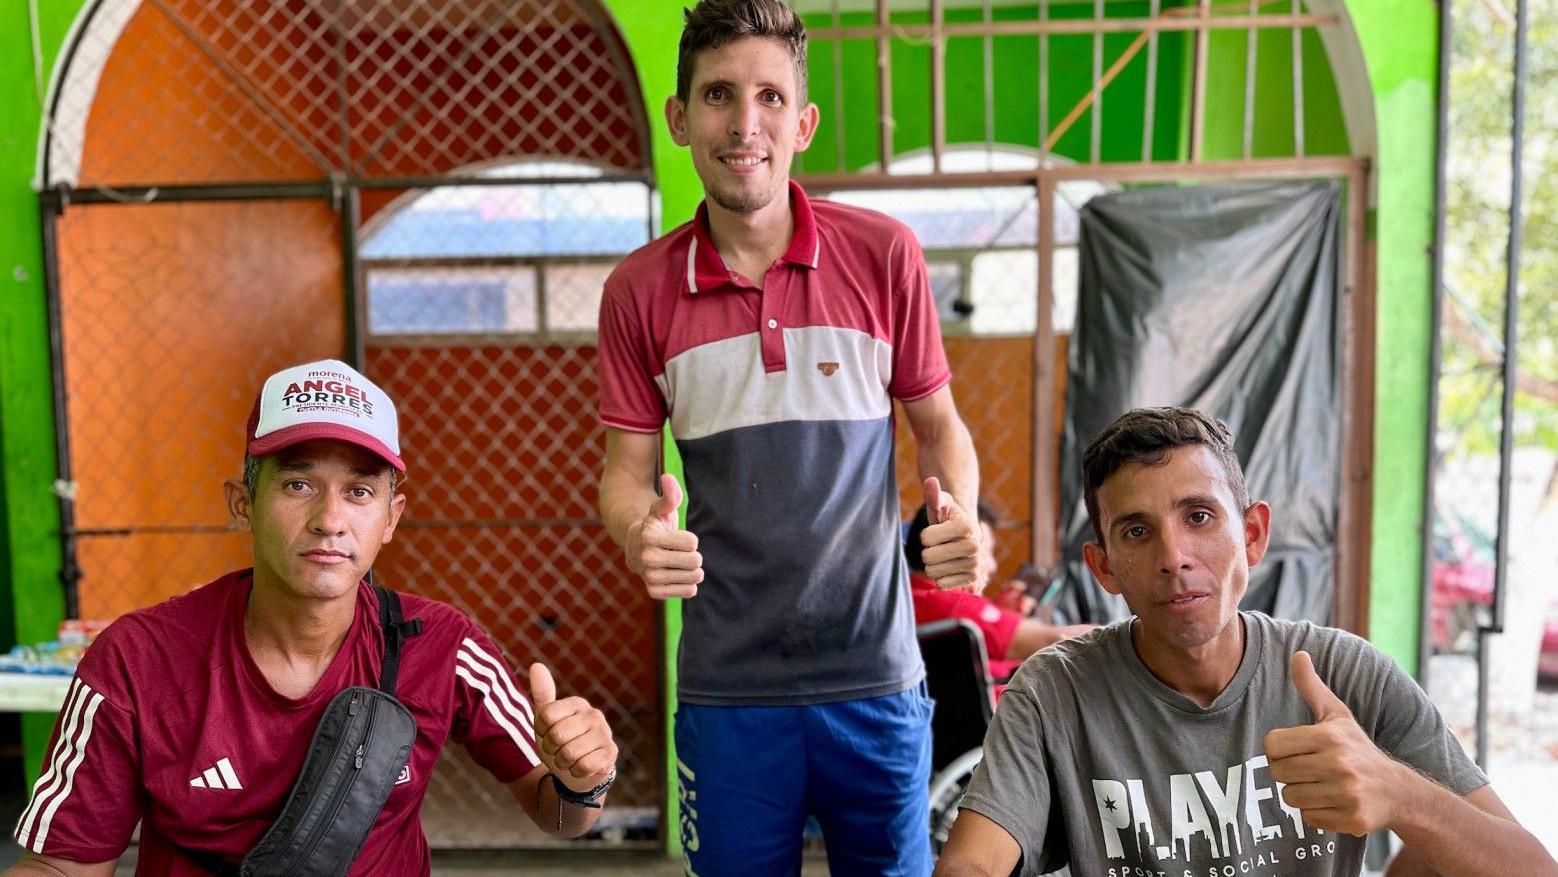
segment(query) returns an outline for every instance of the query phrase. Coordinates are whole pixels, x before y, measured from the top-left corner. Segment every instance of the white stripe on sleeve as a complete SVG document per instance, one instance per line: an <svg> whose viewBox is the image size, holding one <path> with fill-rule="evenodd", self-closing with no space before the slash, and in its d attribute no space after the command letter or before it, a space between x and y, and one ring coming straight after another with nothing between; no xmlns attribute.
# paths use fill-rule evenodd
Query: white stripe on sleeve
<svg viewBox="0 0 1558 877"><path fill-rule="evenodd" d="M13 833L22 846L27 847L38 814L43 808L46 799L55 789L56 781L75 735L79 718L84 686L79 678L73 678L60 714L64 716L54 747L50 752L48 768L43 771L34 785L31 801L21 816Z"/></svg>
<svg viewBox="0 0 1558 877"><path fill-rule="evenodd" d="M489 668L511 700L517 705L520 713L524 716L527 725L533 725L534 721L533 709L527 697L520 693L504 663L481 647L477 642L468 637L463 640L461 650Z"/></svg>
<svg viewBox="0 0 1558 877"><path fill-rule="evenodd" d="M53 817L73 790L75 773L84 760L93 727L93 718L105 698L77 679L78 691L66 722L62 727L50 774L40 780L32 803L23 817L23 824L36 819L36 825L30 829L24 829L18 833L18 841L25 847L35 853L42 854ZM44 787L44 779L49 780L49 786Z"/></svg>
<svg viewBox="0 0 1558 877"><path fill-rule="evenodd" d="M496 671L463 649L457 653L457 663L486 681L490 687L490 694L484 696L494 702L493 706L504 711L515 725L523 729L527 739L533 741L535 737L533 719L527 712L516 705L511 687L504 684L507 680L507 673Z"/></svg>
<svg viewBox="0 0 1558 877"><path fill-rule="evenodd" d="M67 764L62 792L52 800L44 812L34 839L34 852L42 853L45 841L52 819L61 805L69 796L72 791L75 773L85 758L87 746L91 734L94 715L104 700L103 695L92 692L89 697L83 720L81 734L73 759Z"/></svg>
<svg viewBox="0 0 1558 877"><path fill-rule="evenodd" d="M486 681L480 678L464 665L456 663L455 674L483 694L483 703L489 714L507 733L512 741L533 764L542 763L535 750L508 714L498 703Z"/></svg>

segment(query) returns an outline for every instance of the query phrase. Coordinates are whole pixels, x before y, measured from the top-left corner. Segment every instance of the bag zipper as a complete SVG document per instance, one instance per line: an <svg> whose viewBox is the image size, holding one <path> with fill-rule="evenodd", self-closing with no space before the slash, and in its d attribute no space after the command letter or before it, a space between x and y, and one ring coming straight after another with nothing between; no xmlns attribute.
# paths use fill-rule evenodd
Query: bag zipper
<svg viewBox="0 0 1558 877"><path fill-rule="evenodd" d="M355 783L355 771L361 769L367 743L371 741L373 728L373 719L377 709L377 699L369 696L367 705L366 730L362 741L358 746L354 762L353 773L343 779L329 803L326 817L321 824L326 825L333 824L350 790ZM323 831L316 830L311 841L303 851L301 856L288 863L289 867L296 862L306 862L311 859L315 850L325 835ZM348 716L354 716L358 711L359 695L354 695L349 703Z"/></svg>

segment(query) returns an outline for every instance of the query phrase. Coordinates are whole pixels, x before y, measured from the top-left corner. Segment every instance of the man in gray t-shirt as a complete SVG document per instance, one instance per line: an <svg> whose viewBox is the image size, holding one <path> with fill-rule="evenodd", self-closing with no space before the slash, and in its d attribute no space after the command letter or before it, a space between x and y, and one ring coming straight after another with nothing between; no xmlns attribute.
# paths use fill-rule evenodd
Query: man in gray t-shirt
<svg viewBox="0 0 1558 877"><path fill-rule="evenodd" d="M1369 643L1346 632L1237 611L1250 571L1267 550L1271 508L1249 499L1227 427L1190 409L1141 409L1124 415L1091 443L1083 460L1085 496L1097 539L1085 548L1086 563L1105 589L1122 596L1136 617L1044 650L1026 661L1006 689L985 743L985 753L938 866L937 876L1040 874L1069 864L1075 877L1214 877L1244 875L1358 875L1365 834L1388 827L1405 842L1389 874L1558 874L1558 864L1512 817L1413 680Z"/></svg>

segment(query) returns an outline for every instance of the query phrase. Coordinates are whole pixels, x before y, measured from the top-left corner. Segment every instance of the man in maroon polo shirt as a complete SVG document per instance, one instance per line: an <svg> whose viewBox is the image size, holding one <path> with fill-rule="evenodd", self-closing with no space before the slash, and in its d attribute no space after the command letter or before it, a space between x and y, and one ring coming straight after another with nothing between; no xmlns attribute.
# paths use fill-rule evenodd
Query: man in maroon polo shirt
<svg viewBox="0 0 1558 877"><path fill-rule="evenodd" d="M394 405L382 390L345 364L327 360L283 370L266 381L248 425L243 477L224 484L234 525L252 536L254 566L118 620L102 633L81 659L32 797L14 832L29 854L6 874L93 877L111 876L138 823L141 827L137 875L209 875L191 856L239 861L276 819L305 760L318 719L336 693L352 685L378 686L384 646L377 596L363 578L392 536L407 500L395 487L403 472ZM473 620L448 604L403 593L403 616L421 627L402 644L396 695L417 722L414 750L352 865L350 874L407 877L430 873L430 855L418 814L439 752L452 739L510 789L524 811L547 833L576 837L593 826L614 772L617 750L602 714L577 697L560 699L545 665L531 664L528 692L513 680L502 652Z"/></svg>
<svg viewBox="0 0 1558 877"><path fill-rule="evenodd" d="M707 197L694 220L628 256L605 284L600 320L601 419L607 428L607 458L599 492L602 518L654 599L683 598L675 729L682 837L689 872L704 876L797 874L806 817L821 823L834 875L928 875L929 716L900 536L892 425L895 399L910 425L935 522L925 532L927 572L944 588L975 585L978 529L970 514L979 490L975 452L954 403L921 248L905 225L878 213L809 197L788 178L792 156L812 140L819 112L805 97L805 27L781 0L702 0L687 15L679 52L677 93L665 105L671 135L688 150ZM680 453L690 500L685 531L675 522L681 489L668 474L655 494L662 429L668 420Z"/></svg>

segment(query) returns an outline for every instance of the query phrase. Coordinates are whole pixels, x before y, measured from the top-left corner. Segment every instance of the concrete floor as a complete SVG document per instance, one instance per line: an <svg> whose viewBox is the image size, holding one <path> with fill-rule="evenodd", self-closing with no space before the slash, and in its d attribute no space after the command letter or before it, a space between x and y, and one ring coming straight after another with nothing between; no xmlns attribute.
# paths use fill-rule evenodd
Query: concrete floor
<svg viewBox="0 0 1558 877"><path fill-rule="evenodd" d="M684 873L679 860L671 860L657 854L604 854L583 850L560 850L531 854L510 853L469 855L465 854L440 856L435 853L432 877L504 877L515 874L538 875L565 875L569 877L621 877L626 874L636 877L679 877ZM808 857L803 864L802 877L825 877L829 873L825 859L819 855Z"/></svg>
<svg viewBox="0 0 1558 877"><path fill-rule="evenodd" d="M508 877L512 875L557 875L563 877L678 877L683 874L681 863L656 853L606 851L583 849L565 849L550 851L524 852L509 851L442 853L435 852L432 873L433 877ZM818 856L808 858L803 865L802 877L828 877L826 860ZM7 843L0 853L0 869L13 863L22 851L13 843ZM133 877L135 870L134 848L121 861L115 877Z"/></svg>
<svg viewBox="0 0 1558 877"><path fill-rule="evenodd" d="M625 854L580 849L528 853L507 851L487 853L435 853L432 871L433 877L510 877L514 875L555 875L563 877L680 877L684 873L679 861L668 859L658 854L635 853ZM825 860L819 856L809 858L803 863L802 877L827 877L829 872ZM134 877L135 865L133 847L115 872L117 877ZM20 852L13 843L0 857L0 868L11 863Z"/></svg>
<svg viewBox="0 0 1558 877"><path fill-rule="evenodd" d="M657 851L599 849L582 847L527 851L434 851L432 877L506 877L517 874L568 877L678 877L684 873L680 861L667 858ZM19 793L0 796L0 822L8 829L15 821L25 803ZM14 863L23 852L7 835L0 842L0 871ZM827 877L829 872L825 860L820 853L805 860L801 877ZM116 877L133 877L135 870L135 849L132 845L116 870Z"/></svg>

